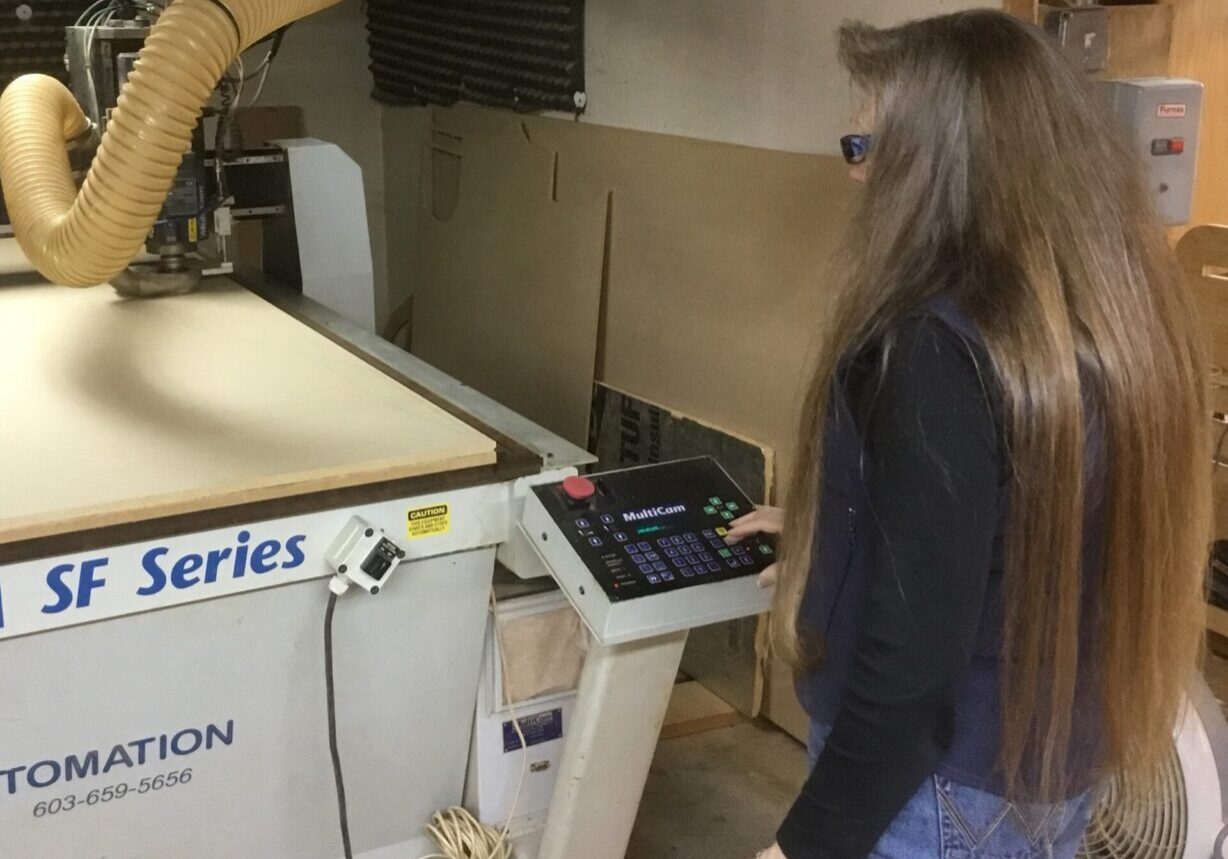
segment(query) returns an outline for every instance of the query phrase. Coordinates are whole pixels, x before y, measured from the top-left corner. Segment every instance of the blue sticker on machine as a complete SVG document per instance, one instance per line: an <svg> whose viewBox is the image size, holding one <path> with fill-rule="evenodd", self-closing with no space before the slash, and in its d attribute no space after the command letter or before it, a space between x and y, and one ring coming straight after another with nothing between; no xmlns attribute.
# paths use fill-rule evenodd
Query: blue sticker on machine
<svg viewBox="0 0 1228 859"><path fill-rule="evenodd" d="M520 729L528 746L532 746L561 738L563 734L563 726L562 709L556 709L518 718ZM515 724L510 720L503 723L504 752L508 753L519 750L521 745Z"/></svg>

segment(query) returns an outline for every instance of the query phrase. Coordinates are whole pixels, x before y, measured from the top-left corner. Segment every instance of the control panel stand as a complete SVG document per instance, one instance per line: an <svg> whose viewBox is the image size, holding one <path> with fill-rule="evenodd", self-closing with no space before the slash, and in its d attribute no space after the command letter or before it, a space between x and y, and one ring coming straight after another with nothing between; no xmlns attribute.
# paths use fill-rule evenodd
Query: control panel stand
<svg viewBox="0 0 1228 859"><path fill-rule="evenodd" d="M609 645L591 644L582 673L573 723L565 746L549 810L538 859L620 859L624 858L689 631L683 630L637 641Z"/></svg>
<svg viewBox="0 0 1228 859"><path fill-rule="evenodd" d="M614 471L533 486L526 498L520 533L551 572L593 636L581 677L576 703L537 859L622 859L626 851L689 632L695 626L761 613L769 608L772 591L757 587L756 576L775 559L775 545L761 535L734 544L726 542L729 524L754 506L714 459L703 457Z"/></svg>

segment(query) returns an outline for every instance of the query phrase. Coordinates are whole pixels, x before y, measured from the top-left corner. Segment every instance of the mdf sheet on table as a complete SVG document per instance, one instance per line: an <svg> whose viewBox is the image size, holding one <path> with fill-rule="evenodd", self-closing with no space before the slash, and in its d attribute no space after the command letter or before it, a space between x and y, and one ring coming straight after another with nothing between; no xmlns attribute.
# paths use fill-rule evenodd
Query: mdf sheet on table
<svg viewBox="0 0 1228 859"><path fill-rule="evenodd" d="M302 323L230 281L219 278L189 296L125 301L108 286L74 289L34 282L0 285L0 499L0 543L401 478L494 464L496 442Z"/></svg>

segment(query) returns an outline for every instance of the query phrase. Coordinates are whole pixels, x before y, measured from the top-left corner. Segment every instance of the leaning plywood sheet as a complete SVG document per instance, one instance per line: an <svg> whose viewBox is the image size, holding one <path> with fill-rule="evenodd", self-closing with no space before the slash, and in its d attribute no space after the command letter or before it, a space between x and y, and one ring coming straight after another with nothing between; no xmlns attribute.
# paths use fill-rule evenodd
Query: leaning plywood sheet
<svg viewBox="0 0 1228 859"><path fill-rule="evenodd" d="M525 139L519 118L510 115L490 133L435 134L425 164L427 172L419 222L421 257L413 262L420 270L415 277L412 352L520 413L576 443L584 443L593 378L600 302L606 207L604 192L563 192L555 187L555 153Z"/></svg>
<svg viewBox="0 0 1228 859"><path fill-rule="evenodd" d="M778 479L789 475L796 445L799 408L810 374L812 352L840 270L834 257L858 191L840 157L787 153L537 117L515 118L516 125L536 146L557 154L555 184L559 197L610 193L610 209L596 379L763 444L775 450ZM507 114L468 106L435 111L435 127L465 139L507 126ZM581 238L575 224L558 224L552 240L565 245ZM524 300L540 300L538 285L525 283ZM554 340L540 344L543 362L554 355Z"/></svg>
<svg viewBox="0 0 1228 859"><path fill-rule="evenodd" d="M0 286L0 353L5 367L0 386L0 543L348 486L494 463L496 443L312 330L235 284L220 280L189 296L143 301L121 300L109 287L75 290L41 284Z"/></svg>

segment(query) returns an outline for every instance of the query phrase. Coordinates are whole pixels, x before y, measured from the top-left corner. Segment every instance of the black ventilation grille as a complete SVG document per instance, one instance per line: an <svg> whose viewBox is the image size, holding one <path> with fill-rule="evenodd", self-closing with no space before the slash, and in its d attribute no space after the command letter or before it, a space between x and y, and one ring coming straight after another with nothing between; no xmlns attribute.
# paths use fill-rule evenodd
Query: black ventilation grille
<svg viewBox="0 0 1228 859"><path fill-rule="evenodd" d="M72 25L89 4L88 0L0 0L0 91L21 74L36 72L51 75L67 83L67 75L64 65L65 43L65 28Z"/></svg>
<svg viewBox="0 0 1228 859"><path fill-rule="evenodd" d="M367 4L371 69L375 79L374 97L384 102L450 105L461 100L526 111L546 109L581 112L585 104L583 64L583 0L370 0Z"/></svg>

